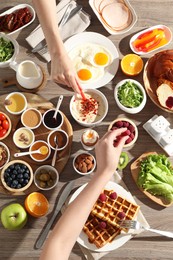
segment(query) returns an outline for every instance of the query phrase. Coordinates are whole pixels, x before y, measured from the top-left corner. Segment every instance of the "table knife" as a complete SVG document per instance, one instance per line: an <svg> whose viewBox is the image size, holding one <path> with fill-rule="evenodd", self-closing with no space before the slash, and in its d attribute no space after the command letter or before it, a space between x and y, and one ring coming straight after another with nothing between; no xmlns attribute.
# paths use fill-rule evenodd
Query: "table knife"
<svg viewBox="0 0 173 260"><path fill-rule="evenodd" d="M77 5L76 7L72 9L68 15L69 16L65 16L66 12L65 12L63 17L62 18L59 24L57 25L61 27L65 24L77 13L82 9L82 6L81 5ZM44 39L39 43L32 49L32 53L35 53L39 51L47 45L45 39ZM68 11L67 9L66 11Z"/></svg>
<svg viewBox="0 0 173 260"><path fill-rule="evenodd" d="M53 223L56 217L60 211L63 205L71 191L73 187L74 183L74 181L70 181L66 186L63 191L59 199L52 216L47 224L45 228L38 239L35 245L36 248L39 249L40 249L44 242Z"/></svg>

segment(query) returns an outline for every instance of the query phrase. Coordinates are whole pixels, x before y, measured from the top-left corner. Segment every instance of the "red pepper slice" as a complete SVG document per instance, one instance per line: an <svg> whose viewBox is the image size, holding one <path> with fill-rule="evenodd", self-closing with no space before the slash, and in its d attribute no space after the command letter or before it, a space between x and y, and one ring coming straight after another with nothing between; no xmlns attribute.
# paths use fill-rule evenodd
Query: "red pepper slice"
<svg viewBox="0 0 173 260"><path fill-rule="evenodd" d="M156 39L158 40L154 42L147 47L147 46L141 49L141 51L146 52L150 51L152 48L153 50L153 48L158 46L162 39L158 38L160 39Z"/></svg>
<svg viewBox="0 0 173 260"><path fill-rule="evenodd" d="M141 34L137 37L137 39L141 39L151 34L152 32L153 34L153 30L152 30L145 32Z"/></svg>
<svg viewBox="0 0 173 260"><path fill-rule="evenodd" d="M156 36L155 34L153 37L149 38L145 39L147 40L140 41L140 42L136 44L134 42L135 48L139 49L143 46L149 43L149 42L153 42L155 40Z"/></svg>

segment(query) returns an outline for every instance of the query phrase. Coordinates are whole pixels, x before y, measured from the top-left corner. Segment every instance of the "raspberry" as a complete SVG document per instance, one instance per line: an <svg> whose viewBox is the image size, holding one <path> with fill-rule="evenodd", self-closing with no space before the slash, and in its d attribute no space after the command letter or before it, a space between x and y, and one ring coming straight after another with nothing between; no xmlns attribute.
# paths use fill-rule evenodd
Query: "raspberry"
<svg viewBox="0 0 173 260"><path fill-rule="evenodd" d="M114 126L110 129L112 130L116 130L118 128Z"/></svg>
<svg viewBox="0 0 173 260"><path fill-rule="evenodd" d="M124 127L128 128L129 126L129 122L125 121L123 121L123 127Z"/></svg>
<svg viewBox="0 0 173 260"><path fill-rule="evenodd" d="M129 129L132 134L135 130L134 126L130 124L128 128Z"/></svg>
<svg viewBox="0 0 173 260"><path fill-rule="evenodd" d="M121 219L124 219L125 218L125 214L122 210L122 212L120 212L116 215Z"/></svg>
<svg viewBox="0 0 173 260"><path fill-rule="evenodd" d="M135 136L132 132L129 137L133 140Z"/></svg>
<svg viewBox="0 0 173 260"><path fill-rule="evenodd" d="M125 144L130 144L128 143L132 142L132 138L130 137L126 140Z"/></svg>
<svg viewBox="0 0 173 260"><path fill-rule="evenodd" d="M101 201L102 202L106 201L106 199L107 199L105 194L103 193L101 193L99 197L99 198Z"/></svg>
<svg viewBox="0 0 173 260"><path fill-rule="evenodd" d="M103 221L99 223L99 227L102 229L105 229L106 227L106 222Z"/></svg>
<svg viewBox="0 0 173 260"><path fill-rule="evenodd" d="M126 136L131 134L130 130L127 130L120 135L125 136Z"/></svg>
<svg viewBox="0 0 173 260"><path fill-rule="evenodd" d="M121 128L123 126L123 122L121 121L117 121L116 123L115 121L115 126L119 128Z"/></svg>
<svg viewBox="0 0 173 260"><path fill-rule="evenodd" d="M110 198L112 199L116 199L117 198L117 194L118 193L114 192L110 194Z"/></svg>

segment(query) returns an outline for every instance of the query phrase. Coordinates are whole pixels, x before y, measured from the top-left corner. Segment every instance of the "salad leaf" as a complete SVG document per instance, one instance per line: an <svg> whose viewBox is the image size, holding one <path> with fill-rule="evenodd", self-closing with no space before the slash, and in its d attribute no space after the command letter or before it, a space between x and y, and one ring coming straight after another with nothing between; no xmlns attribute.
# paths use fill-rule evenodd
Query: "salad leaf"
<svg viewBox="0 0 173 260"><path fill-rule="evenodd" d="M173 169L170 162L166 156L161 154L152 154L148 156L147 157L147 158L141 162L140 167L140 171L138 177L137 183L140 187L154 195L163 196L168 203L171 203L173 200Z"/></svg>
<svg viewBox="0 0 173 260"><path fill-rule="evenodd" d="M141 91L138 86L134 82L128 81L126 81L123 85L118 88L118 98L120 102L123 106L131 108L138 107L141 103L143 99L143 95Z"/></svg>
<svg viewBox="0 0 173 260"><path fill-rule="evenodd" d="M3 38L2 36L0 39L0 62L4 62L8 60L13 56L14 52L14 46L12 42Z"/></svg>

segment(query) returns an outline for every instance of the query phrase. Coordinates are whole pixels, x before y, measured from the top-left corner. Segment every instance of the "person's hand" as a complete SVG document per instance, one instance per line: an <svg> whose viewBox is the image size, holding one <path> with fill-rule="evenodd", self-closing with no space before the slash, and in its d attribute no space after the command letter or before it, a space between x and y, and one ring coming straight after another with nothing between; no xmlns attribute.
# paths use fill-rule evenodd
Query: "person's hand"
<svg viewBox="0 0 173 260"><path fill-rule="evenodd" d="M119 160L119 159L123 146L128 138L128 136L123 136L118 143L116 147L114 147L113 143L117 136L118 136L122 133L128 129L125 128L120 128L122 129L112 130L108 131L98 142L96 145L95 149L97 165L97 173L99 174L107 172L111 174L113 174L117 168Z"/></svg>
<svg viewBox="0 0 173 260"><path fill-rule="evenodd" d="M65 85L72 88L76 93L81 93L81 90L82 88L79 82L79 80L75 71L71 60L65 50L60 54L62 55L55 54L52 56L51 61L51 78L54 82Z"/></svg>

